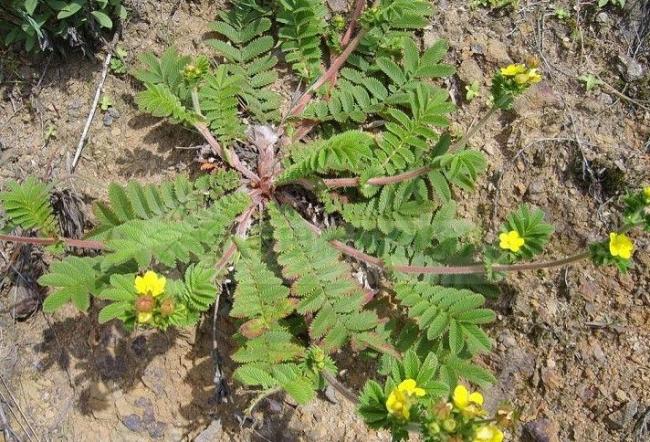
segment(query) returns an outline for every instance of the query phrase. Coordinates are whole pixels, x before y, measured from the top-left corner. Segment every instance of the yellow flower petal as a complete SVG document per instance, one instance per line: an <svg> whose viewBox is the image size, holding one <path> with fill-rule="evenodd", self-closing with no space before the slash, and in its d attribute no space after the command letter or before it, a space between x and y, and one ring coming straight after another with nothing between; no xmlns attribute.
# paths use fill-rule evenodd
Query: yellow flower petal
<svg viewBox="0 0 650 442"><path fill-rule="evenodd" d="M615 233L610 233L609 250L611 255L615 257L619 257L623 259L630 259L633 253L634 249L634 244L630 238L627 235Z"/></svg>
<svg viewBox="0 0 650 442"><path fill-rule="evenodd" d="M465 386L459 384L455 388L452 397L454 404L460 409L466 408L469 404L469 399L470 395L469 392Z"/></svg>
<svg viewBox="0 0 650 442"><path fill-rule="evenodd" d="M398 390L406 392L412 391L416 386L416 381L412 379L406 379L399 384L398 389Z"/></svg>
<svg viewBox="0 0 650 442"><path fill-rule="evenodd" d="M524 245L525 241L515 229L506 233L502 233L499 235L500 245L499 243L500 248L514 252L518 252L521 248Z"/></svg>
<svg viewBox="0 0 650 442"><path fill-rule="evenodd" d="M472 403L479 405L483 405L484 399L481 393L477 392L474 392L469 395L469 401Z"/></svg>
<svg viewBox="0 0 650 442"><path fill-rule="evenodd" d="M528 81L529 84L535 84L541 81L542 77L538 70L534 68L529 70L528 75L529 78Z"/></svg>
<svg viewBox="0 0 650 442"><path fill-rule="evenodd" d="M504 438L503 432L497 427L493 424L488 424L482 426L478 428L475 434L473 442L502 442Z"/></svg>
<svg viewBox="0 0 650 442"><path fill-rule="evenodd" d="M425 396L426 392L424 389L417 387L419 388L415 388L413 391L416 397L421 397Z"/></svg>
<svg viewBox="0 0 650 442"><path fill-rule="evenodd" d="M149 322L152 318L153 316L151 312L139 312L137 316L137 319L138 323L145 323Z"/></svg>
<svg viewBox="0 0 650 442"><path fill-rule="evenodd" d="M410 409L415 401L415 397L421 397L427 394L425 390L417 386L416 381L412 379L406 379L399 384L390 394L386 401L385 406L389 413L399 418L408 420L410 417Z"/></svg>
<svg viewBox="0 0 650 442"><path fill-rule="evenodd" d="M522 64L512 64L504 68L501 68L500 71L503 76L512 77L522 73L526 72L526 66Z"/></svg>
<svg viewBox="0 0 650 442"><path fill-rule="evenodd" d="M137 276L134 283L135 287L137 293L141 295L146 295L157 296L161 295L164 291L166 283L166 278L163 276L159 276L154 272L149 270L142 276Z"/></svg>

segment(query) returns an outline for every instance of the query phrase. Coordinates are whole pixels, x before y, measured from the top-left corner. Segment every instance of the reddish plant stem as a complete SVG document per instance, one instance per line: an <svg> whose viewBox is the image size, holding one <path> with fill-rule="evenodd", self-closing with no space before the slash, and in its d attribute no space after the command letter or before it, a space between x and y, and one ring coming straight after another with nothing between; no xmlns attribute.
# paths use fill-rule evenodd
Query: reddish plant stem
<svg viewBox="0 0 650 442"><path fill-rule="evenodd" d="M338 240L333 240L329 242L334 248L346 255L370 265L378 267L385 271L391 270L403 273L414 274L433 274L437 275L466 274L482 274L486 272L486 268L483 264L479 264L458 266L420 266L402 265L388 266L379 258L367 254ZM510 272L540 269L558 267L588 258L591 253L588 250L563 258L555 260L520 264L504 265L494 265L491 269L497 272ZM317 226L305 220L312 231L320 235L323 232ZM278 200L288 202L290 198L278 198Z"/></svg>
<svg viewBox="0 0 650 442"><path fill-rule="evenodd" d="M367 184L379 186L380 185L386 185L393 184L412 179L430 172L433 168L429 166L424 166L419 168L408 171L392 176L386 176L370 178L367 182ZM332 189L344 187L356 187L360 185L360 177L353 177L351 178L345 178L323 179L323 183Z"/></svg>
<svg viewBox="0 0 650 442"><path fill-rule="evenodd" d="M343 51L333 62L324 74L316 80L298 100L295 105L290 111L288 115L291 116L296 116L301 113L313 97L313 93L337 74L340 69L352 53L358 46L366 31L361 30L350 42Z"/></svg>
<svg viewBox="0 0 650 442"><path fill-rule="evenodd" d="M373 177L367 180L367 184L374 185L384 185L393 184L412 179L429 172L434 169L429 166L426 166L411 170L392 176ZM472 136L482 127L487 123L498 109L493 106L480 121L476 124L460 139L456 142L452 144L447 153L452 153L464 147ZM323 183L330 188L354 187L358 187L361 182L360 177L351 177L349 178L339 178L323 179Z"/></svg>
<svg viewBox="0 0 650 442"><path fill-rule="evenodd" d="M356 27L358 20L362 13L366 4L366 0L357 0L352 14L350 18L350 22L348 27L345 33L341 39L341 46L346 47L349 43L353 33Z"/></svg>
<svg viewBox="0 0 650 442"><path fill-rule="evenodd" d="M195 127L208 143L211 147L214 153L217 155L228 164L252 181L259 181L258 175L249 169L239 158L236 153L222 147L204 123L196 123Z"/></svg>
<svg viewBox="0 0 650 442"><path fill-rule="evenodd" d="M257 202L253 202L243 213L239 218L238 224L235 230L235 235L239 236L243 236L250 225L252 220L252 216L257 206ZM219 272L225 269L225 266L229 263L237 249L236 243L233 241L228 247L216 265L217 271Z"/></svg>
<svg viewBox="0 0 650 442"><path fill-rule="evenodd" d="M45 246L63 242L66 246L90 249L101 250L105 249L105 245L102 241L76 239L70 238L47 238L29 237L10 235L0 235L0 241L6 241L11 242Z"/></svg>

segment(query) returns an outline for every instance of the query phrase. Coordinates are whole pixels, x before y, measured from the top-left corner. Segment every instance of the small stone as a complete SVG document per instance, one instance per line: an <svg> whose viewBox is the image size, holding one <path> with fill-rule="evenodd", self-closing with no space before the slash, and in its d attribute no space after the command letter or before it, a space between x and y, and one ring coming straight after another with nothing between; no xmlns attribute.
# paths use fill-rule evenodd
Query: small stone
<svg viewBox="0 0 650 442"><path fill-rule="evenodd" d="M338 404L338 401L335 389L330 385L328 385L325 390L324 394L328 401L334 404Z"/></svg>
<svg viewBox="0 0 650 442"><path fill-rule="evenodd" d="M194 440L194 442L210 442L214 441L221 440L222 432L223 431L222 426L220 419L212 421L209 426L198 435Z"/></svg>
<svg viewBox="0 0 650 442"><path fill-rule="evenodd" d="M507 331L505 331L499 335L498 340L506 347L515 347L517 346L517 342L514 337L510 334L510 332L506 330Z"/></svg>
<svg viewBox="0 0 650 442"><path fill-rule="evenodd" d="M636 81L642 79L644 76L644 69L642 65L634 59L626 55L619 55L619 60L620 62L619 69L627 81Z"/></svg>
<svg viewBox="0 0 650 442"><path fill-rule="evenodd" d="M542 368L540 373L542 381L544 385L547 389L559 389L563 384L563 378L559 375L557 371L552 368Z"/></svg>
<svg viewBox="0 0 650 442"><path fill-rule="evenodd" d="M484 47L483 45L478 43L475 43L470 46L471 51L475 54L481 55L484 54Z"/></svg>
<svg viewBox="0 0 650 442"><path fill-rule="evenodd" d="M632 400L628 402L624 408L624 420L625 424L631 423L638 411L638 403L636 400Z"/></svg>
<svg viewBox="0 0 650 442"><path fill-rule="evenodd" d="M616 399L622 402L627 400L628 398L627 394L622 389L618 389L614 394Z"/></svg>
<svg viewBox="0 0 650 442"><path fill-rule="evenodd" d="M159 421L156 421L149 425L147 429L150 437L156 439L162 438L164 436L166 428L167 428L167 424Z"/></svg>
<svg viewBox="0 0 650 442"><path fill-rule="evenodd" d="M617 410L607 416L607 422L612 428L616 429L620 429L624 428L625 424L625 415L623 410Z"/></svg>
<svg viewBox="0 0 650 442"><path fill-rule="evenodd" d="M609 16L604 12L600 12L596 17L597 22L601 23L602 24L606 24L609 20Z"/></svg>
<svg viewBox="0 0 650 442"><path fill-rule="evenodd" d="M605 93L600 93L602 94L599 94L598 98L601 103L607 106L613 104L613 99L610 95Z"/></svg>
<svg viewBox="0 0 650 442"><path fill-rule="evenodd" d="M593 349L592 349L594 357L597 361L602 363L606 361L606 356L600 345L596 342L593 345Z"/></svg>
<svg viewBox="0 0 650 442"><path fill-rule="evenodd" d="M460 80L469 85L475 81L481 82L483 78L483 73L481 69L477 63L474 59L470 57L463 60L458 70L458 73Z"/></svg>
<svg viewBox="0 0 650 442"><path fill-rule="evenodd" d="M113 123L113 118L109 113L105 113L103 117L103 125L107 127L110 127Z"/></svg>
<svg viewBox="0 0 650 442"><path fill-rule="evenodd" d="M327 0L327 2L331 10L336 13L344 12L346 11L348 6L347 4L347 0Z"/></svg>
<svg viewBox="0 0 650 442"><path fill-rule="evenodd" d="M139 415L131 414L122 419L123 425L131 431L136 432L141 432L143 429L142 420Z"/></svg>
<svg viewBox="0 0 650 442"><path fill-rule="evenodd" d="M540 418L524 424L524 435L528 437L528 439L523 439L532 442L559 442L557 424L545 418Z"/></svg>
<svg viewBox="0 0 650 442"><path fill-rule="evenodd" d="M501 41L497 39L490 39L487 44L486 51L485 55L487 60L493 63L500 65L506 65L511 63L511 59L509 55L507 50L508 48L506 44Z"/></svg>

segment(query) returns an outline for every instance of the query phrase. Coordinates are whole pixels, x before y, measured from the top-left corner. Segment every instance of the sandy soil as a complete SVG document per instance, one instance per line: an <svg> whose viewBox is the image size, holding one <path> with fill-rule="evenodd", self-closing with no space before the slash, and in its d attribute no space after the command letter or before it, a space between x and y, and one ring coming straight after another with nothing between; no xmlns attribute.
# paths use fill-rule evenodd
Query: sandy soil
<svg viewBox="0 0 650 442"><path fill-rule="evenodd" d="M464 212L483 229L487 240L493 239L503 213L526 201L541 207L558 230L547 253L551 256L566 254L605 234L615 222L616 200L627 187L650 181L650 77L648 73L649 42L637 38L650 20L640 9L642 1L630 1L624 12L609 8L599 12L585 3L576 12L567 1L523 1L515 11L490 13L470 9L464 0L436 1L438 12L422 38L425 45L446 37L452 47L447 61L457 65L459 73L446 84L460 108L453 125L464 131L485 108L481 97L469 103L464 99L464 85L480 81L484 97L492 71L503 64L537 56L546 79L471 141L489 156L490 166L476 193L457 195ZM323 396L307 407L297 407L279 395L263 402L254 422L244 421L241 413L252 396L235 388L231 404L214 401L210 322L195 329L128 335L114 324L99 326L95 310L83 315L68 307L53 315L38 313L21 322L14 322L5 310L17 293L6 283L0 293L0 390L5 411L22 440L32 440L27 433L49 440L189 440L358 441L390 440L387 434L368 431L345 400ZM485 393L492 406L507 399L522 409L522 423L511 440L556 441L650 441L650 243L647 237L637 239L636 267L626 275L584 264L564 269L512 275L500 286L501 296L491 302L499 318L489 332L497 343L495 353L483 361L495 371L500 382ZM97 112L78 170L71 176L67 169L81 133L101 69L102 53L95 60L80 57L31 59L4 52L0 56L0 183L31 174L51 181L58 189L72 188L88 203L105 195L108 181L125 182L132 178L155 182L183 170L197 170L193 152L174 148L201 143L195 134L142 115L132 101L138 86L130 77L109 75L104 91L114 102L113 114ZM203 0L191 2L132 0L133 16L124 29L121 45L128 50L130 65L142 50L161 52L170 43L185 52L208 51L202 43L220 3ZM341 378L356 388L367 367L364 362L343 363L347 371ZM586 73L598 74L608 84L588 93L577 77ZM565 6L578 20L564 22L553 16L554 5ZM228 324L223 324L223 351L228 352ZM4 243L0 248L5 255L13 252ZM51 126L56 136L45 138Z"/></svg>

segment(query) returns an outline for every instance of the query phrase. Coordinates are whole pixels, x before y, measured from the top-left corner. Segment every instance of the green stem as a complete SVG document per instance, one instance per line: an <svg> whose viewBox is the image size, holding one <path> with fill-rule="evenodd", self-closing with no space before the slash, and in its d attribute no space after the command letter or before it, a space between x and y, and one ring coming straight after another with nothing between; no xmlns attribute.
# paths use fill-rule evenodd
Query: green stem
<svg viewBox="0 0 650 442"><path fill-rule="evenodd" d="M265 390L261 392L255 397L249 406L245 411L245 416L252 416L252 412L253 412L255 407L264 399L283 390L279 387L274 388Z"/></svg>
<svg viewBox="0 0 650 442"><path fill-rule="evenodd" d="M191 95L193 107L195 112L196 113L200 116L203 117L202 111L201 110L199 98L198 93L198 89L194 86L191 91Z"/></svg>

